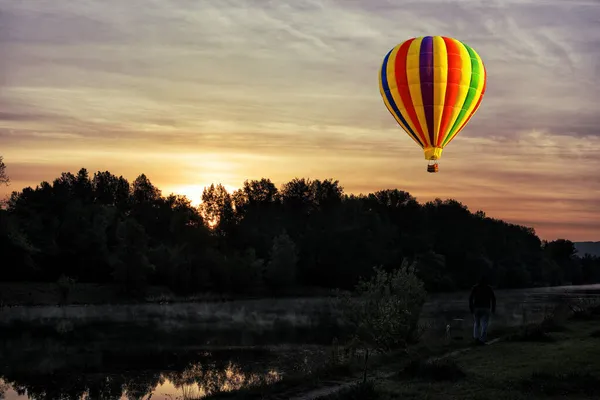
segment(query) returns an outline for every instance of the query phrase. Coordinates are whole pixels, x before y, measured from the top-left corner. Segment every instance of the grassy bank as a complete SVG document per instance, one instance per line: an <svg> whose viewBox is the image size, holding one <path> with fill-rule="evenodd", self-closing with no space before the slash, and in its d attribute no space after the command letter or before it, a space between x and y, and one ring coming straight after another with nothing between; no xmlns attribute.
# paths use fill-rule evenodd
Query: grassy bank
<svg viewBox="0 0 600 400"><path fill-rule="evenodd" d="M433 363L413 373L401 373L377 383L374 390L379 396L373 398L390 399L403 398L426 399L500 399L563 398L567 396L574 398L597 398L600 394L600 340L593 336L598 329L598 321L575 321L568 323L565 331L516 340L504 341L455 356L441 362Z"/></svg>
<svg viewBox="0 0 600 400"><path fill-rule="evenodd" d="M600 399L600 308L596 307L587 313L580 313L565 321L547 320L541 324L532 324L505 335L499 342L486 346L477 346L468 351L456 353L442 359L416 360L403 367L393 366L394 371L379 379L355 386L320 399L381 399L462 399L467 400L508 399L512 400L541 399Z"/></svg>

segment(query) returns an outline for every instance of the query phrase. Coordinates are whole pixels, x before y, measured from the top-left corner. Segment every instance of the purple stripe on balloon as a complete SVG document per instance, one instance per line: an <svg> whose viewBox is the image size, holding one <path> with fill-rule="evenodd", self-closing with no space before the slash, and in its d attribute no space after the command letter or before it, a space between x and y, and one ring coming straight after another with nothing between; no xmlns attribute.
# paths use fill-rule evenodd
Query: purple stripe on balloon
<svg viewBox="0 0 600 400"><path fill-rule="evenodd" d="M433 39L431 36L427 36L422 39L420 50L419 66L420 70L420 84L424 110L430 143L434 144L433 116L434 114L434 80Z"/></svg>

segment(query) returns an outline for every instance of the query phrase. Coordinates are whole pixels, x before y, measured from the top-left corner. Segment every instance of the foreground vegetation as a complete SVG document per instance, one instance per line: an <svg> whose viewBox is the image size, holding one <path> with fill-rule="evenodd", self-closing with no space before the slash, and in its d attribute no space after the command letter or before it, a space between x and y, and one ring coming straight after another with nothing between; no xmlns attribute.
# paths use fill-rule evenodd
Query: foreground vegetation
<svg viewBox="0 0 600 400"><path fill-rule="evenodd" d="M369 277L375 264L390 272L406 260L414 263L428 293L469 288L479 274L486 273L496 287L505 288L600 282L600 262L598 257L576 257L573 243L567 240L543 243L532 229L489 218L481 210L473 213L458 201L438 199L421 205L408 192L392 189L364 195L346 195L337 181L294 179L278 188L268 179L246 181L239 190L229 194L220 184L204 190L201 208L194 208L187 198L174 195L165 196L142 174L132 183L107 171L92 174L83 169L76 174L64 173L57 179L12 194L0 216L0 281L56 283L67 302L70 288L78 283L117 284L126 295L143 297L150 286L163 285L179 296L208 292L241 296L277 296L292 292L305 293L308 288L352 288L361 276Z"/></svg>

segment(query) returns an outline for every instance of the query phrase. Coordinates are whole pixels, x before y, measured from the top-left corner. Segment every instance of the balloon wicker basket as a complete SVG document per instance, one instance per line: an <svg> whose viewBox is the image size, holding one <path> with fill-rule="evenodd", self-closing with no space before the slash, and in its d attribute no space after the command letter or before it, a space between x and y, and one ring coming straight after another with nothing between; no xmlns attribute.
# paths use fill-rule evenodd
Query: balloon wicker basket
<svg viewBox="0 0 600 400"><path fill-rule="evenodd" d="M432 163L434 164L429 164L427 167L427 172L432 173L437 173L439 171L439 167L437 163Z"/></svg>

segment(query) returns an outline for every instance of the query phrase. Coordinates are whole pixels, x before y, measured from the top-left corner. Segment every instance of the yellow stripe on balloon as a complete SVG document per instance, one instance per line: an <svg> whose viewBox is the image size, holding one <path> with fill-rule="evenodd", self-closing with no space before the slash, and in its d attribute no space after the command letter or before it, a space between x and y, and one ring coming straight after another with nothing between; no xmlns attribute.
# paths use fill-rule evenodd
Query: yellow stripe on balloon
<svg viewBox="0 0 600 400"><path fill-rule="evenodd" d="M406 65L407 80L413 105L422 131L425 137L425 147L431 147L426 119L424 111L420 80L420 48L423 37L417 37L410 45L407 56Z"/></svg>
<svg viewBox="0 0 600 400"><path fill-rule="evenodd" d="M433 36L433 42L434 78L434 110L433 114L434 118L433 122L434 136L434 144L437 144L440 133L440 128L444 107L445 98L447 86L448 68L448 56L445 42L441 36Z"/></svg>
<svg viewBox="0 0 600 400"><path fill-rule="evenodd" d="M447 130L444 134L446 136L450 134L452 126L453 126L461 110L467 96L469 90L472 71L470 56L464 45L459 41L455 39L451 39L454 41L460 52L460 56L462 65L461 67L462 71L457 97ZM447 140L445 136L443 140Z"/></svg>

